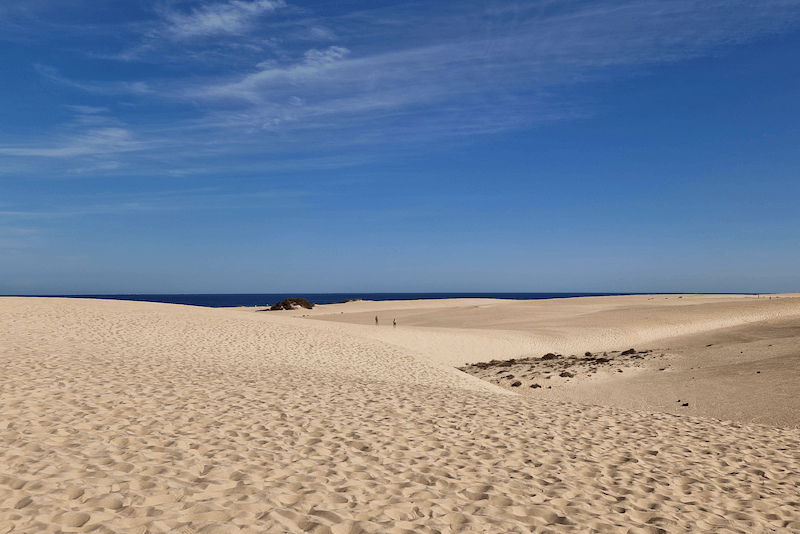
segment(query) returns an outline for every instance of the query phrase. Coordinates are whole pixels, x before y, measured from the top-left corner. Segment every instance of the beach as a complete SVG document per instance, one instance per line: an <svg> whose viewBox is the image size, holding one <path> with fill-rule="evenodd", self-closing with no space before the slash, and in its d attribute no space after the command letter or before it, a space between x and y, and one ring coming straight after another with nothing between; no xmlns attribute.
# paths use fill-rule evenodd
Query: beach
<svg viewBox="0 0 800 534"><path fill-rule="evenodd" d="M800 294L776 295L647 295L525 301L482 299L342 303L275 313L253 308L204 308L166 304L82 299L0 297L0 532L197 533L313 532L327 534L441 532L718 532L741 533L800 532Z"/></svg>

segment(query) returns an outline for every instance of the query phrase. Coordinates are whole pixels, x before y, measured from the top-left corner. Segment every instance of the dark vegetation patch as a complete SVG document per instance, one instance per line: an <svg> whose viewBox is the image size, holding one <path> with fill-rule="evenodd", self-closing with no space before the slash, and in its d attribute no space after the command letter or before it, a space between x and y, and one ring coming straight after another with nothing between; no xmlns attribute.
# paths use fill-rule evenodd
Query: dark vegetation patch
<svg viewBox="0 0 800 534"><path fill-rule="evenodd" d="M293 310L299 308L312 309L314 305L304 298L289 298L276 304L268 309L272 311L277 310Z"/></svg>

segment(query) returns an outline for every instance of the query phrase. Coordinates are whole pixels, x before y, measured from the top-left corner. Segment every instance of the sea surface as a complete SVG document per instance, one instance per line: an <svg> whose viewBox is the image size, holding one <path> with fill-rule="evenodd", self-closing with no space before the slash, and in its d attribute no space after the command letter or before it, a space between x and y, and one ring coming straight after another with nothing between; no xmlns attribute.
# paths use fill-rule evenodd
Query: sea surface
<svg viewBox="0 0 800 534"><path fill-rule="evenodd" d="M156 302L219 308L244 306L251 307L269 306L289 298L302 297L315 304L330 304L352 299L370 300L374 301L462 298L488 298L522 300L530 300L577 297L627 295L631 293L433 293L422 293L298 293L264 294L127 294L105 295L40 295L41 297L84 298Z"/></svg>

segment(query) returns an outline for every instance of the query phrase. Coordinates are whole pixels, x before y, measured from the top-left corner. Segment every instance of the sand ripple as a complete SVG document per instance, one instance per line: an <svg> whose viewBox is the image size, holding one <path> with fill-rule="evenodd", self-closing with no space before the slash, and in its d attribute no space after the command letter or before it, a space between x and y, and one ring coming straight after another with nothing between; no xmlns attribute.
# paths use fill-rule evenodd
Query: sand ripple
<svg viewBox="0 0 800 534"><path fill-rule="evenodd" d="M495 393L476 380L419 361L395 347L372 340L319 335L318 330L229 311L192 309L177 306L0 298L0 532L184 533L305 532L332 534L438 532L800 532L800 431L547 401Z"/></svg>

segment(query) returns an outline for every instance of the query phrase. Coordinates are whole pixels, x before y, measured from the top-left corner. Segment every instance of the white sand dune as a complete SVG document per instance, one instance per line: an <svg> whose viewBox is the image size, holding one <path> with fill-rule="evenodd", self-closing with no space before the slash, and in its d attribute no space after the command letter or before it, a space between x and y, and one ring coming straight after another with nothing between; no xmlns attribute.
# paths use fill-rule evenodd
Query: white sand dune
<svg viewBox="0 0 800 534"><path fill-rule="evenodd" d="M428 301L384 302L365 301L345 304L320 306L312 310L276 313L293 316L302 315L326 321L374 326L375 314L386 327L396 318L401 330L366 328L358 334L402 346L430 361L450 365L460 365L500 357L506 359L541 355L547 352L578 353L640 346L660 340L759 322L800 316L800 295L782 295L773 299L734 295L654 295L646 296L597 297L524 301L509 301L485 299L455 299Z"/></svg>
<svg viewBox="0 0 800 534"><path fill-rule="evenodd" d="M507 308L490 327L466 311L447 312L454 303L424 303L428 314L439 306L441 325L411 326L417 308L411 307L397 329L296 318L306 312L268 312L97 300L2 298L0 302L0 532L196 533L271 532L357 533L362 532L800 532L800 430L526 397L457 371L444 364L496 357L509 347L533 351L546 345L530 332L532 311L514 310L515 303L485 302L467 305ZM563 347L593 342L630 344L633 335L649 340L680 327L683 334L799 315L798 299L774 299L767 305L733 298L695 303L708 311L673 315L677 325L651 326L669 316L659 306L648 324L632 302L573 302L587 308L576 314L557 301L550 315L542 302L538 327ZM359 314L394 313L406 303L350 303ZM604 321L617 320L614 335L605 335ZM310 314L333 313L330 306Z"/></svg>
<svg viewBox="0 0 800 534"><path fill-rule="evenodd" d="M488 370L481 375L509 390L542 399L559 400L618 407L800 428L800 294L768 295L654 295L523 301L464 299L394 302L361 302L316 307L313 311L276 312L285 316L303 316L339 324L354 335L376 339L410 351L422 360L453 366L516 358L538 358L549 352L579 355L632 348L653 350L666 358L647 361L640 367L614 365L610 373L584 374L563 381L553 374L544 382L530 373L520 376L516 369L512 380L502 380L503 368ZM377 314L383 326L375 329L374 318ZM399 328L390 328L392 319L398 319ZM508 387L517 380L521 382L519 389ZM530 390L532 384L541 385L542 389ZM664 369L663 373L643 372Z"/></svg>

